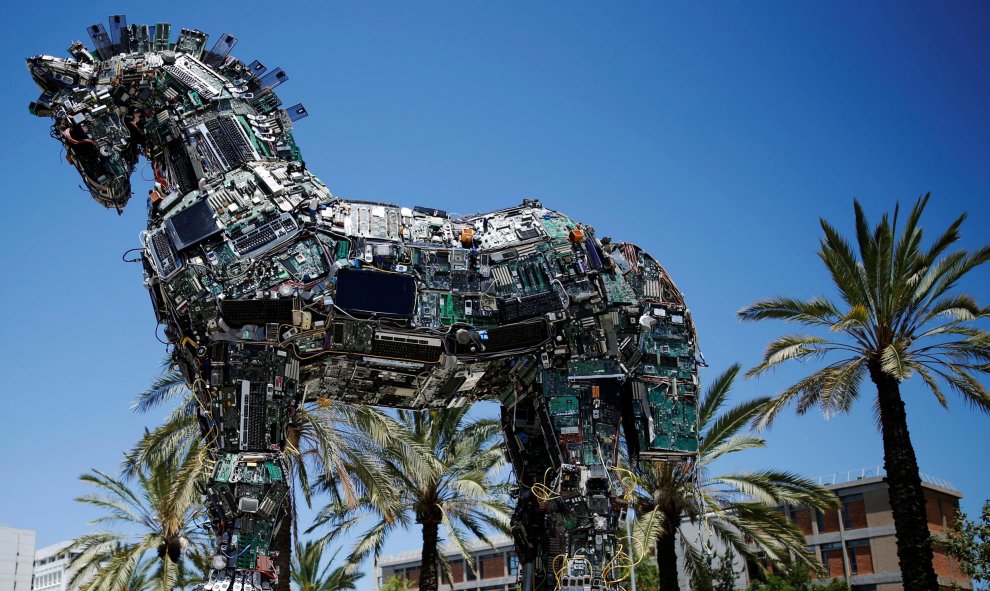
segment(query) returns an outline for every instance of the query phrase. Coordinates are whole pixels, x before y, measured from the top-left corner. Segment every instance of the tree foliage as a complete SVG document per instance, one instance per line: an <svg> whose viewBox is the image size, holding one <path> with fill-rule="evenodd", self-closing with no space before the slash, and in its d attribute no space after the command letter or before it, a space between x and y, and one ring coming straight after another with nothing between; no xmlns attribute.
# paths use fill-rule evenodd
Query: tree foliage
<svg viewBox="0 0 990 591"><path fill-rule="evenodd" d="M364 576L364 573L357 572L342 565L331 568L336 557L336 552L324 564L325 550L324 545L309 541L304 543L296 542L292 560L291 573L291 580L295 584L297 591L340 591L353 590L357 581Z"/></svg>
<svg viewBox="0 0 990 591"><path fill-rule="evenodd" d="M849 587L844 581L832 580L824 583L812 581L808 569L802 565L796 564L790 566L780 574L772 574L766 577L765 581L754 584L750 587L751 591L849 591Z"/></svg>
<svg viewBox="0 0 990 591"><path fill-rule="evenodd" d="M871 227L860 204L854 201L856 249L825 219L820 220L823 236L818 254L829 274L839 302L821 296L808 299L775 297L756 302L737 313L745 321L775 319L817 329L817 334L790 334L777 338L766 347L762 361L746 375L760 375L788 361L819 361L828 358L828 362L774 396L756 422L767 427L783 409L793 404L800 415L817 408L826 416L849 411L860 397L863 380L868 376L877 389L874 407L883 440L885 466L903 582L906 591L928 591L937 586L931 539L926 520L924 495L899 384L916 376L942 407L949 406L945 391L953 391L977 410L990 413L990 395L978 378L990 372L990 333L973 322L990 316L990 307L980 306L972 296L958 291L959 282L990 259L990 245L968 250L949 250L960 240L959 230L967 214L962 214L926 247L919 222L930 195L918 199L900 227L899 207Z"/></svg>
<svg viewBox="0 0 990 591"><path fill-rule="evenodd" d="M651 463L642 470L633 500L637 516L633 536L637 555L646 555L651 547L657 546L657 557L665 557L662 545L666 538L671 546L678 540L689 575L698 585L703 583L709 569L704 550L695 540L686 539L679 529L682 519L710 526L712 535L726 548L731 548L739 555L755 559L760 555L773 563L782 564L794 558L813 568L818 563L808 551L804 535L774 507L785 504L823 508L837 507L838 501L832 493L810 480L789 472L770 469L750 472L712 473L711 464L726 456L766 445L766 440L746 430L751 422L762 412L768 399L762 398L746 401L725 410L729 393L740 368L736 364L714 380L698 402L701 442L697 459L684 463ZM659 565L662 576L666 568L668 587L676 580L676 562L670 559Z"/></svg>
<svg viewBox="0 0 990 591"><path fill-rule="evenodd" d="M467 420L467 408L449 410L399 411L391 427L393 438L366 446L357 462L348 462L347 468L357 479L360 495L355 503L350 505L342 500L332 501L321 509L310 531L323 530L322 541L327 543L352 530L357 530L357 540L346 559L349 564L356 564L369 554L378 556L387 538L396 531L419 524L424 538L420 588L428 589L429 568L436 576L436 560L449 572L449 566L442 556L437 555L437 529L441 525L448 541L461 552L469 568L476 568L466 544L468 532L487 544L490 530L508 531L509 510L496 477L504 464L499 421L490 419Z"/></svg>
<svg viewBox="0 0 990 591"><path fill-rule="evenodd" d="M859 202L854 202L858 253L826 219L819 221L824 233L819 254L840 297L841 304L820 296L805 300L778 296L749 305L737 314L744 321L775 319L824 330L824 335L791 334L780 337L767 345L762 362L747 372L749 376L759 375L785 362L795 360L818 360L829 354L841 357L776 395L759 420L767 426L783 408L793 403L801 415L816 406L826 415L848 411L860 395L860 384L872 366L900 382L917 375L942 406L947 406L946 386L980 411L990 412L990 395L976 376L990 372L990 333L973 325L972 321L990 316L990 308L979 305L972 296L954 291L968 273L990 260L990 245L972 251L948 249L960 239L959 230L967 215L963 213L925 249L919 220L931 195L916 201L901 230L898 226L899 211L895 208L892 222L885 213L876 227L871 228Z"/></svg>
<svg viewBox="0 0 990 591"><path fill-rule="evenodd" d="M186 583L191 564L182 558L185 551L201 549L206 542L195 521L203 515L198 493L177 492L175 484L181 482L186 474L197 469L201 451L195 444L182 455L136 472L136 487L130 487L124 480L96 470L79 477L96 490L75 500L98 509L103 513L91 523L108 528L81 536L74 541L72 550L75 554L68 565L71 572L68 587L81 586L81 591L118 591L122 589L168 591ZM160 559L150 563L148 557L157 555Z"/></svg>
<svg viewBox="0 0 990 591"><path fill-rule="evenodd" d="M410 591L413 587L411 583L403 575L395 575L390 577L384 582L380 588L380 591Z"/></svg>
<svg viewBox="0 0 990 591"><path fill-rule="evenodd" d="M959 561L961 570L969 577L980 583L990 583L990 499L984 502L979 521L969 520L964 513L960 512L950 530L946 532L940 541L948 554Z"/></svg>
<svg viewBox="0 0 990 591"><path fill-rule="evenodd" d="M658 568L654 560L643 560L634 567L637 591L658 591L659 587Z"/></svg>
<svg viewBox="0 0 990 591"><path fill-rule="evenodd" d="M691 591L734 591L737 577L740 573L736 569L734 562L735 557L730 549L726 548L720 556L713 556L700 566L701 572L696 576Z"/></svg>

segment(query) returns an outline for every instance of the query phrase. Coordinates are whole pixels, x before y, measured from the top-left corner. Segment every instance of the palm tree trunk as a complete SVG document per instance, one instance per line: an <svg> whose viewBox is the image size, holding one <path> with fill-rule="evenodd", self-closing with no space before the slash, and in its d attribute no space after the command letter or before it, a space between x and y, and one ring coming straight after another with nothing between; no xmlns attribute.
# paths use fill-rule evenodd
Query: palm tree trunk
<svg viewBox="0 0 990 591"><path fill-rule="evenodd" d="M290 493L286 498L285 504L286 514L273 540L274 549L278 551L278 557L276 560L276 564L279 569L279 578L276 587L276 591L290 591L291 572L292 533L293 511L293 499Z"/></svg>
<svg viewBox="0 0 990 591"><path fill-rule="evenodd" d="M422 555L419 583L418 587L420 591L437 591L438 587L438 532L439 522L434 519L424 519L422 522L422 538L423 542Z"/></svg>
<svg viewBox="0 0 990 591"><path fill-rule="evenodd" d="M681 522L679 513L665 514L666 529L657 540L656 549L658 568L658 591L679 591L678 571L677 566L676 544L677 528Z"/></svg>
<svg viewBox="0 0 990 591"><path fill-rule="evenodd" d="M905 406L900 394L898 381L884 372L875 364L871 364L870 369L872 379L877 386L879 411L884 448L884 464L887 476L890 503L896 532L897 551L905 591L931 591L938 588L936 575L933 566L933 550L927 521L926 504L915 453L911 443L907 424Z"/></svg>

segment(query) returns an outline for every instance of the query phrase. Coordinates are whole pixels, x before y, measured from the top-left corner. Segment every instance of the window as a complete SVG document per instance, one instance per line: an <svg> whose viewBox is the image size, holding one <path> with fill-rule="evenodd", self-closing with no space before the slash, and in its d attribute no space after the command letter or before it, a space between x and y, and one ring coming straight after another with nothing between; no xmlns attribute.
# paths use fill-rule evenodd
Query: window
<svg viewBox="0 0 990 591"><path fill-rule="evenodd" d="M480 578L487 579L497 578L505 576L506 566L506 562L501 554L489 554L478 558L480 569Z"/></svg>
<svg viewBox="0 0 990 591"><path fill-rule="evenodd" d="M853 529L866 527L865 512L865 506L862 494L854 494L842 498L842 517L844 529Z"/></svg>
<svg viewBox="0 0 990 591"><path fill-rule="evenodd" d="M871 574L875 571L873 569L871 547L868 539L850 540L846 544L851 574Z"/></svg>
<svg viewBox="0 0 990 591"><path fill-rule="evenodd" d="M840 543L827 543L820 546L823 565L825 566L827 576L832 577L839 577L844 576L845 572L842 549Z"/></svg>
<svg viewBox="0 0 990 591"><path fill-rule="evenodd" d="M518 574L519 562L518 556L512 553L506 553L508 574L513 576Z"/></svg>
<svg viewBox="0 0 990 591"><path fill-rule="evenodd" d="M811 510L807 508L799 508L791 507L789 513L789 518L792 523L797 526L800 531L806 536L812 534L811 517Z"/></svg>
<svg viewBox="0 0 990 591"><path fill-rule="evenodd" d="M449 561L451 576L454 584L464 582L465 578L464 579L465 565L463 559ZM450 584L445 580L445 584Z"/></svg>
<svg viewBox="0 0 990 591"><path fill-rule="evenodd" d="M815 510L815 515L818 529L818 533L823 533L825 530L825 525L824 516L823 512L819 510Z"/></svg>
<svg viewBox="0 0 990 591"><path fill-rule="evenodd" d="M937 495L929 491L925 491L926 509L930 529L937 531L943 529L943 518L940 504L940 500Z"/></svg>

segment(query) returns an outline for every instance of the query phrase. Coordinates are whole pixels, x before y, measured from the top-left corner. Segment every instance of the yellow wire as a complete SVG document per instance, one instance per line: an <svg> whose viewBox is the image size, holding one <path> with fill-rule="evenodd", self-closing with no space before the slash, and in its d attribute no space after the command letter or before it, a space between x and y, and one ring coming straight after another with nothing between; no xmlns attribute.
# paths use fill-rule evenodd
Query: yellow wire
<svg viewBox="0 0 990 591"><path fill-rule="evenodd" d="M634 473L627 469L617 466L613 466L611 469L615 471L623 472L629 475L628 477L632 482L628 486L625 490L624 500L629 501L631 500L636 488L638 484L638 478ZM624 485L627 483L621 478L618 480Z"/></svg>
<svg viewBox="0 0 990 591"><path fill-rule="evenodd" d="M199 406L210 418L212 421L212 414L210 410L203 402L197 392L196 388L198 384L201 384L204 389L208 388L206 382L201 377L197 377L193 382L190 388L190 390L195 400Z"/></svg>
<svg viewBox="0 0 990 591"><path fill-rule="evenodd" d="M534 483L530 488L531 491L536 498L542 502L543 502L562 497L557 492L546 485L546 479L552 467L548 467L544 474L542 483Z"/></svg>
<svg viewBox="0 0 990 591"><path fill-rule="evenodd" d="M617 565L612 567L613 563L617 563L620 557L624 554L623 549L623 545L619 543L617 552L615 554L609 561L602 570L602 578L606 585L607 586L624 580L624 576L614 580L609 580L606 573L610 574L614 570L619 566Z"/></svg>
<svg viewBox="0 0 990 591"><path fill-rule="evenodd" d="M568 560L567 553L555 556L551 563L551 567L554 571L556 585L555 590L559 590L562 585L561 579L563 574L566 569ZM557 569L555 565L558 558L563 558L561 569Z"/></svg>
<svg viewBox="0 0 990 591"><path fill-rule="evenodd" d="M629 570L624 576L614 580L606 580L609 585L623 581L629 578L632 570L646 558L646 553L642 553L638 560L633 561L633 557L624 551L623 546L620 541L618 551L613 559L609 561L609 567L608 572L622 567L622 564L615 567L611 567L611 563L619 560L624 555L630 563L624 566ZM635 546L630 536L626 536L630 544L630 549L635 555ZM605 579L605 571L603 568L603 579Z"/></svg>
<svg viewBox="0 0 990 591"><path fill-rule="evenodd" d="M204 441L209 449L216 443L219 436L219 427L214 428L213 423L215 422L210 408L205 405L197 392L197 386L200 385L205 389L209 389L207 383L201 378L197 377L189 387L194 399L207 416L211 425L211 431L213 431L213 436L212 440Z"/></svg>

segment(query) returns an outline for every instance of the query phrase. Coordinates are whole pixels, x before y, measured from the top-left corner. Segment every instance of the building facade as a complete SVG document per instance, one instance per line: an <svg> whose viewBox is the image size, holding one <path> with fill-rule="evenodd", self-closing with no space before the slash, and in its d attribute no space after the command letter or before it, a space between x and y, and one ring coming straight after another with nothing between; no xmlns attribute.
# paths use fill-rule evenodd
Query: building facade
<svg viewBox="0 0 990 591"><path fill-rule="evenodd" d="M39 549L34 556L33 566L34 570L34 579L31 587L31 591L69 591L68 582L68 563L74 554L70 551L71 541L65 541ZM73 591L79 587L73 587Z"/></svg>
<svg viewBox="0 0 990 591"><path fill-rule="evenodd" d="M895 532L886 483L882 469L874 468L833 475L818 481L838 496L841 502L839 509L821 512L804 507L785 506L780 509L805 535L809 549L821 563L826 573L821 580L838 579L847 582L853 591L903 591L896 549ZM492 538L495 548L476 541L468 544L479 571L472 574L455 548L446 546L440 550L451 564L453 591L514 591L519 564L514 552L511 538L501 536ZM963 495L946 481L922 474L927 507L929 529L933 535L939 535L951 525L959 511L959 502ZM418 589L421 552L412 551L382 558L376 563L374 591L378 591L389 578L401 576L407 580L411 589ZM961 571L958 563L936 544L934 565L941 589L973 589L972 583ZM756 578L755 565L745 565L741 557L736 557L737 587L744 589ZM679 529L685 538L699 543L704 536L695 525L685 520ZM690 588L678 547L678 567L682 589ZM713 538L710 542L714 555L721 556L726 548ZM442 587L449 590L451 582L441 574Z"/></svg>
<svg viewBox="0 0 990 591"><path fill-rule="evenodd" d="M512 539L506 536L493 536L489 538L494 547L480 541L474 541L466 544L475 563L475 572L470 569L459 552L452 545L445 545L440 548L440 553L450 563L452 577L448 579L440 570L440 580L442 588L458 591L514 591L518 573L519 563L514 551ZM408 583L411 589L418 589L422 556L421 551L409 551L398 555L382 557L375 563L374 591L379 591L386 581L394 577L403 577Z"/></svg>
<svg viewBox="0 0 990 591"><path fill-rule="evenodd" d="M32 570L32 563L35 552L36 535L34 531L4 527L0 527L0 591L27 591L31 590Z"/></svg>
<svg viewBox="0 0 990 591"><path fill-rule="evenodd" d="M903 588L897 555L894 524L889 501L887 485L880 468L833 475L819 482L835 493L841 501L841 507L833 511L820 512L807 508L784 507L783 511L805 534L809 547L825 567L828 578L845 580L854 591L899 591ZM951 525L959 511L959 502L963 495L948 482L922 474L923 485L926 499L929 530L936 537ZM934 566L941 588L950 589L954 585L961 589L972 589L972 583L962 572L957 561L935 544Z"/></svg>

